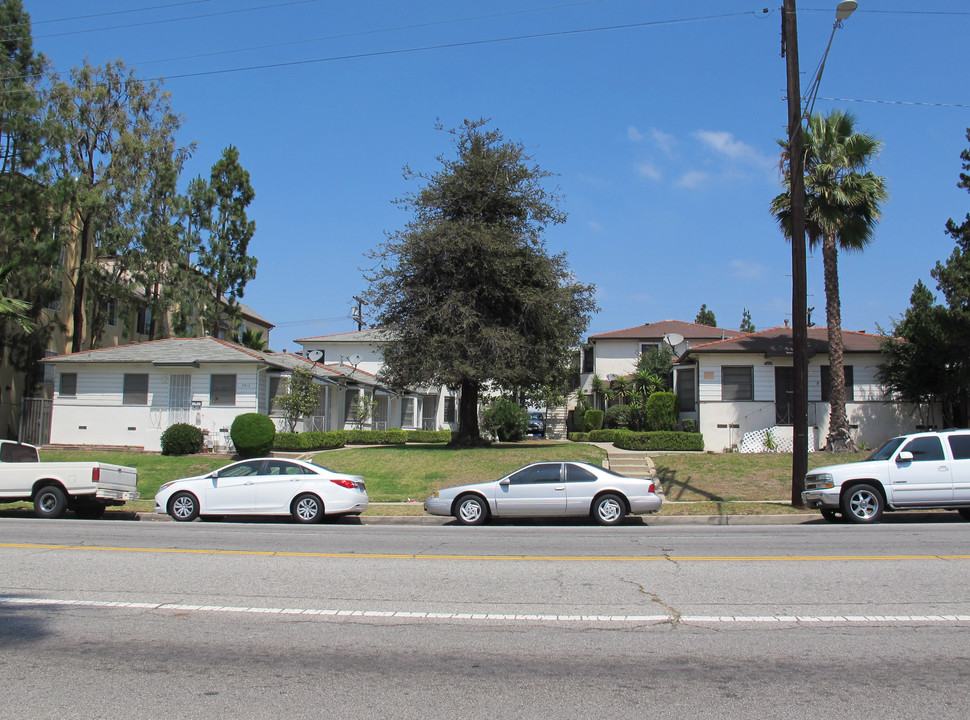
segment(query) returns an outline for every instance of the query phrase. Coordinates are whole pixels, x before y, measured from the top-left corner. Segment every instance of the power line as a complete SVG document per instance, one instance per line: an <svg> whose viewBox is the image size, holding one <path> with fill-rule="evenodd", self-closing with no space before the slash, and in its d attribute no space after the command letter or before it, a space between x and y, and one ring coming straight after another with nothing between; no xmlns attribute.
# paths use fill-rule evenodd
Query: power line
<svg viewBox="0 0 970 720"><path fill-rule="evenodd" d="M825 97L817 99L826 101L837 102L850 102L859 103L882 104L920 106L931 107L954 108L970 108L969 104L947 103L897 100L873 99L864 99L834 98Z"/></svg>
<svg viewBox="0 0 970 720"><path fill-rule="evenodd" d="M168 62L264 50L340 39L344 39L407 30L417 29L518 15L600 3L607 0L580 0L582 1L532 8L528 8L503 12L445 20L441 20L346 33L294 41L203 53L155 60L133 62L133 65L140 66Z"/></svg>
<svg viewBox="0 0 970 720"><path fill-rule="evenodd" d="M655 26L688 23L750 15L751 11L745 11L662 21L649 21L637 23L522 35L480 40L465 41L392 50L377 51L303 60L247 66L217 70L161 76L148 79L157 81L189 78L285 67L290 67L336 61L405 54L435 50L484 45L516 41L540 39Z"/></svg>
<svg viewBox="0 0 970 720"><path fill-rule="evenodd" d="M181 2L172 3L168 4L99 13L62 18L36 21L32 21L31 25L37 25L80 20L117 15L128 14L168 8L209 3L213 0L185 0ZM11 25L4 28L18 27L16 25Z"/></svg>

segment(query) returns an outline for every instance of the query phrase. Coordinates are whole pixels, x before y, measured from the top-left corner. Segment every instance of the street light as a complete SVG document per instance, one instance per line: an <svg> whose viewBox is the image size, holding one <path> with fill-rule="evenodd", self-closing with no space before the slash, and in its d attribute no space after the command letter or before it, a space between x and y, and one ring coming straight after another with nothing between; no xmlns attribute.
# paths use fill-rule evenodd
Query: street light
<svg viewBox="0 0 970 720"><path fill-rule="evenodd" d="M842 0L837 7L836 20L827 47L811 85L808 112L803 112L801 101L797 38L797 26L795 0L784 0L782 23L783 54L786 58L788 109L790 200L792 256L792 283L793 439L791 502L796 506L802 506L801 494L808 468L808 421L807 284L805 222L804 155L802 132L802 120L811 114L824 66L835 31L858 6L857 0Z"/></svg>
<svg viewBox="0 0 970 720"><path fill-rule="evenodd" d="M806 109L802 116L803 120L811 117L825 65L836 30L842 26L842 21L848 18L858 7L858 0L841 0L836 9L836 20L833 26L827 46L817 69L809 84L809 90L806 96Z"/></svg>

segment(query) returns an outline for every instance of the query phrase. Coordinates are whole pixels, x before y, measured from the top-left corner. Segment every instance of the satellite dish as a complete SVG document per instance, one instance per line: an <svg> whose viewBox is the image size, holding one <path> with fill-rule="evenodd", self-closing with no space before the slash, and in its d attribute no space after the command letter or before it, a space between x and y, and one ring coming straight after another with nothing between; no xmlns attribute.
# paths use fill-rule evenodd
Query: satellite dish
<svg viewBox="0 0 970 720"><path fill-rule="evenodd" d="M324 351L319 349L314 349L307 352L307 358L314 363L320 361L324 356Z"/></svg>
<svg viewBox="0 0 970 720"><path fill-rule="evenodd" d="M349 359L352 365L356 366L356 365L360 363L362 358L358 353L350 358Z"/></svg>
<svg viewBox="0 0 970 720"><path fill-rule="evenodd" d="M663 336L663 340L671 346L672 348L684 342L685 338L681 334L677 333L669 333Z"/></svg>
<svg viewBox="0 0 970 720"><path fill-rule="evenodd" d="M610 383L611 382L617 379L618 375L614 374L609 374L607 375L607 379Z"/></svg>

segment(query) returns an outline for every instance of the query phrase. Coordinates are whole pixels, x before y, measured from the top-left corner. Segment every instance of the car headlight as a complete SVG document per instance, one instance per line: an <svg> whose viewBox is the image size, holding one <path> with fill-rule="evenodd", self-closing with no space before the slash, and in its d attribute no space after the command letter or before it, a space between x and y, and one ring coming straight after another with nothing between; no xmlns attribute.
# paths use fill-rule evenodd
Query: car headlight
<svg viewBox="0 0 970 720"><path fill-rule="evenodd" d="M161 485L158 491L159 493L163 491L169 487L174 484L175 480L170 482L164 483L165 484Z"/></svg>
<svg viewBox="0 0 970 720"><path fill-rule="evenodd" d="M437 498L439 497L439 493L440 492L436 491L432 494L431 498Z"/></svg>
<svg viewBox="0 0 970 720"><path fill-rule="evenodd" d="M829 473L819 473L806 476L806 489L810 489L814 490L821 489L829 489L835 487L833 475Z"/></svg>

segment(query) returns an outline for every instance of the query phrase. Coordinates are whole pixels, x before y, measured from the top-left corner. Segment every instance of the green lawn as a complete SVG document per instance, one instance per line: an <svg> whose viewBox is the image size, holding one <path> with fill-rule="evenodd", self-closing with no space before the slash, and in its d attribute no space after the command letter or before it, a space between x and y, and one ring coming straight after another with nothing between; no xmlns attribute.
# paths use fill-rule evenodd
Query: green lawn
<svg viewBox="0 0 970 720"><path fill-rule="evenodd" d="M606 452L590 444L531 441L514 444L498 444L488 448L453 449L443 445L417 445L338 449L316 453L314 461L335 471L363 475L372 503L420 501L398 507L373 506L367 514L423 514L422 501L437 488L496 479L527 463L546 460L575 460L602 463ZM766 501L787 501L790 496L791 454L730 454L682 453L652 456L668 502L660 514L770 514L796 511L791 507ZM137 467L138 487L142 499L128 505L127 510L152 511L153 497L162 483L181 477L202 474L229 463L230 457L205 455L174 457L132 452L65 451L42 450L43 461L99 461ZM865 454L841 455L809 453L809 467L861 460Z"/></svg>

